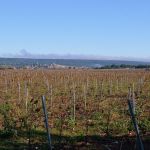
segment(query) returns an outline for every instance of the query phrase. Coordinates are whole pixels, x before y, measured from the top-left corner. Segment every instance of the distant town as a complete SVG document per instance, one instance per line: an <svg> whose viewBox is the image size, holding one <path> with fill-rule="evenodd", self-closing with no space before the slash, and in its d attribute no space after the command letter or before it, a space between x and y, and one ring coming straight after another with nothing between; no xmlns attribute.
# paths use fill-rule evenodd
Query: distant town
<svg viewBox="0 0 150 150"><path fill-rule="evenodd" d="M26 65L20 66L6 65L0 65L0 69L77 69L81 68L79 69L88 68L86 67L81 67L69 66L57 64L53 63L53 64L48 65L50 64L46 64L42 65L44 64L32 65Z"/></svg>
<svg viewBox="0 0 150 150"><path fill-rule="evenodd" d="M53 63L51 64L42 64L28 65L16 66L12 65L8 65L0 64L0 68L1 70L6 69L31 69L31 70L38 69L144 69L148 70L150 69L150 65L142 65L144 64L136 65L129 65L125 64L117 65L116 64L101 66L92 67L88 67L82 66L83 67L72 66L62 65Z"/></svg>

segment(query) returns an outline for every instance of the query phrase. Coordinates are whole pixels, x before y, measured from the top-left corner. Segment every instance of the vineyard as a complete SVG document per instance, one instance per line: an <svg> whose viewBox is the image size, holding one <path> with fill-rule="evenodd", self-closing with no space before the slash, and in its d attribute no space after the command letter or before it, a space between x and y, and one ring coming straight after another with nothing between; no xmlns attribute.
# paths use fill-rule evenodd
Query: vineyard
<svg viewBox="0 0 150 150"><path fill-rule="evenodd" d="M135 109L135 114L138 124L141 138L143 142L144 148L148 150L150 146L150 71L146 70L123 69L113 70L75 69L54 70L42 69L37 70L21 69L15 70L0 70L0 149L48 149L47 135L45 127L45 121L42 106L42 102L41 98L44 94L46 98L46 105L48 113L48 121L52 142L52 149L81 149L120 150L136 149L136 137L130 114L127 99L128 101L129 88L132 88L132 97L134 101Z"/></svg>

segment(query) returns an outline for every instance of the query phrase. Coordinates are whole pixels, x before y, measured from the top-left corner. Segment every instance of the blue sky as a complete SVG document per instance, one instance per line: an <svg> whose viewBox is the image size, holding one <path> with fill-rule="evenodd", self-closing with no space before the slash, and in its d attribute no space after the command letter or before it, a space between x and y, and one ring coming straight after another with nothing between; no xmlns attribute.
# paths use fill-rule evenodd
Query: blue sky
<svg viewBox="0 0 150 150"><path fill-rule="evenodd" d="M78 55L90 55L114 57L132 57L143 58L150 57L150 0L0 0L0 56L7 54L19 54L21 49L25 49L29 53L36 54L56 54L63 55L67 54Z"/></svg>

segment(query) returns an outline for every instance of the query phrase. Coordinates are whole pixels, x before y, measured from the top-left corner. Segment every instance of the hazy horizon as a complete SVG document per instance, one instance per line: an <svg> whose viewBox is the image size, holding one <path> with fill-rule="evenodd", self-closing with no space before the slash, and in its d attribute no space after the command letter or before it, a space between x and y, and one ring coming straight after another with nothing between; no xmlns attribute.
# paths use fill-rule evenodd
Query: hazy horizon
<svg viewBox="0 0 150 150"><path fill-rule="evenodd" d="M150 59L148 57L143 58L131 57L127 57L119 56L121 57L113 56L110 57L110 56L93 55L74 54L54 54L56 53L42 54L43 53L35 54L31 53L26 50L21 50L17 53L13 54L14 53L8 53L10 54L7 53L0 56L2 58L19 58L36 59L73 59L90 60L116 60L120 61L118 60L125 61L137 61L146 62L150 62Z"/></svg>

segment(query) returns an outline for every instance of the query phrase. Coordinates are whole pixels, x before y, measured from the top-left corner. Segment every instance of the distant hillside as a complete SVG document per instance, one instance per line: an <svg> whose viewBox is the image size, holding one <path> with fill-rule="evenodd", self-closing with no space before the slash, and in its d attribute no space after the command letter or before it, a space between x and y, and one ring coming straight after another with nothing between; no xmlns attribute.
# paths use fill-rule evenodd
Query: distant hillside
<svg viewBox="0 0 150 150"><path fill-rule="evenodd" d="M42 66L54 64L57 64L65 66L83 67L95 68L98 67L114 65L119 65L123 64L130 65L150 65L150 62L146 62L130 61L126 61L110 60L83 60L67 59L32 59L10 58L0 58L0 65L4 65L17 67L32 66Z"/></svg>

